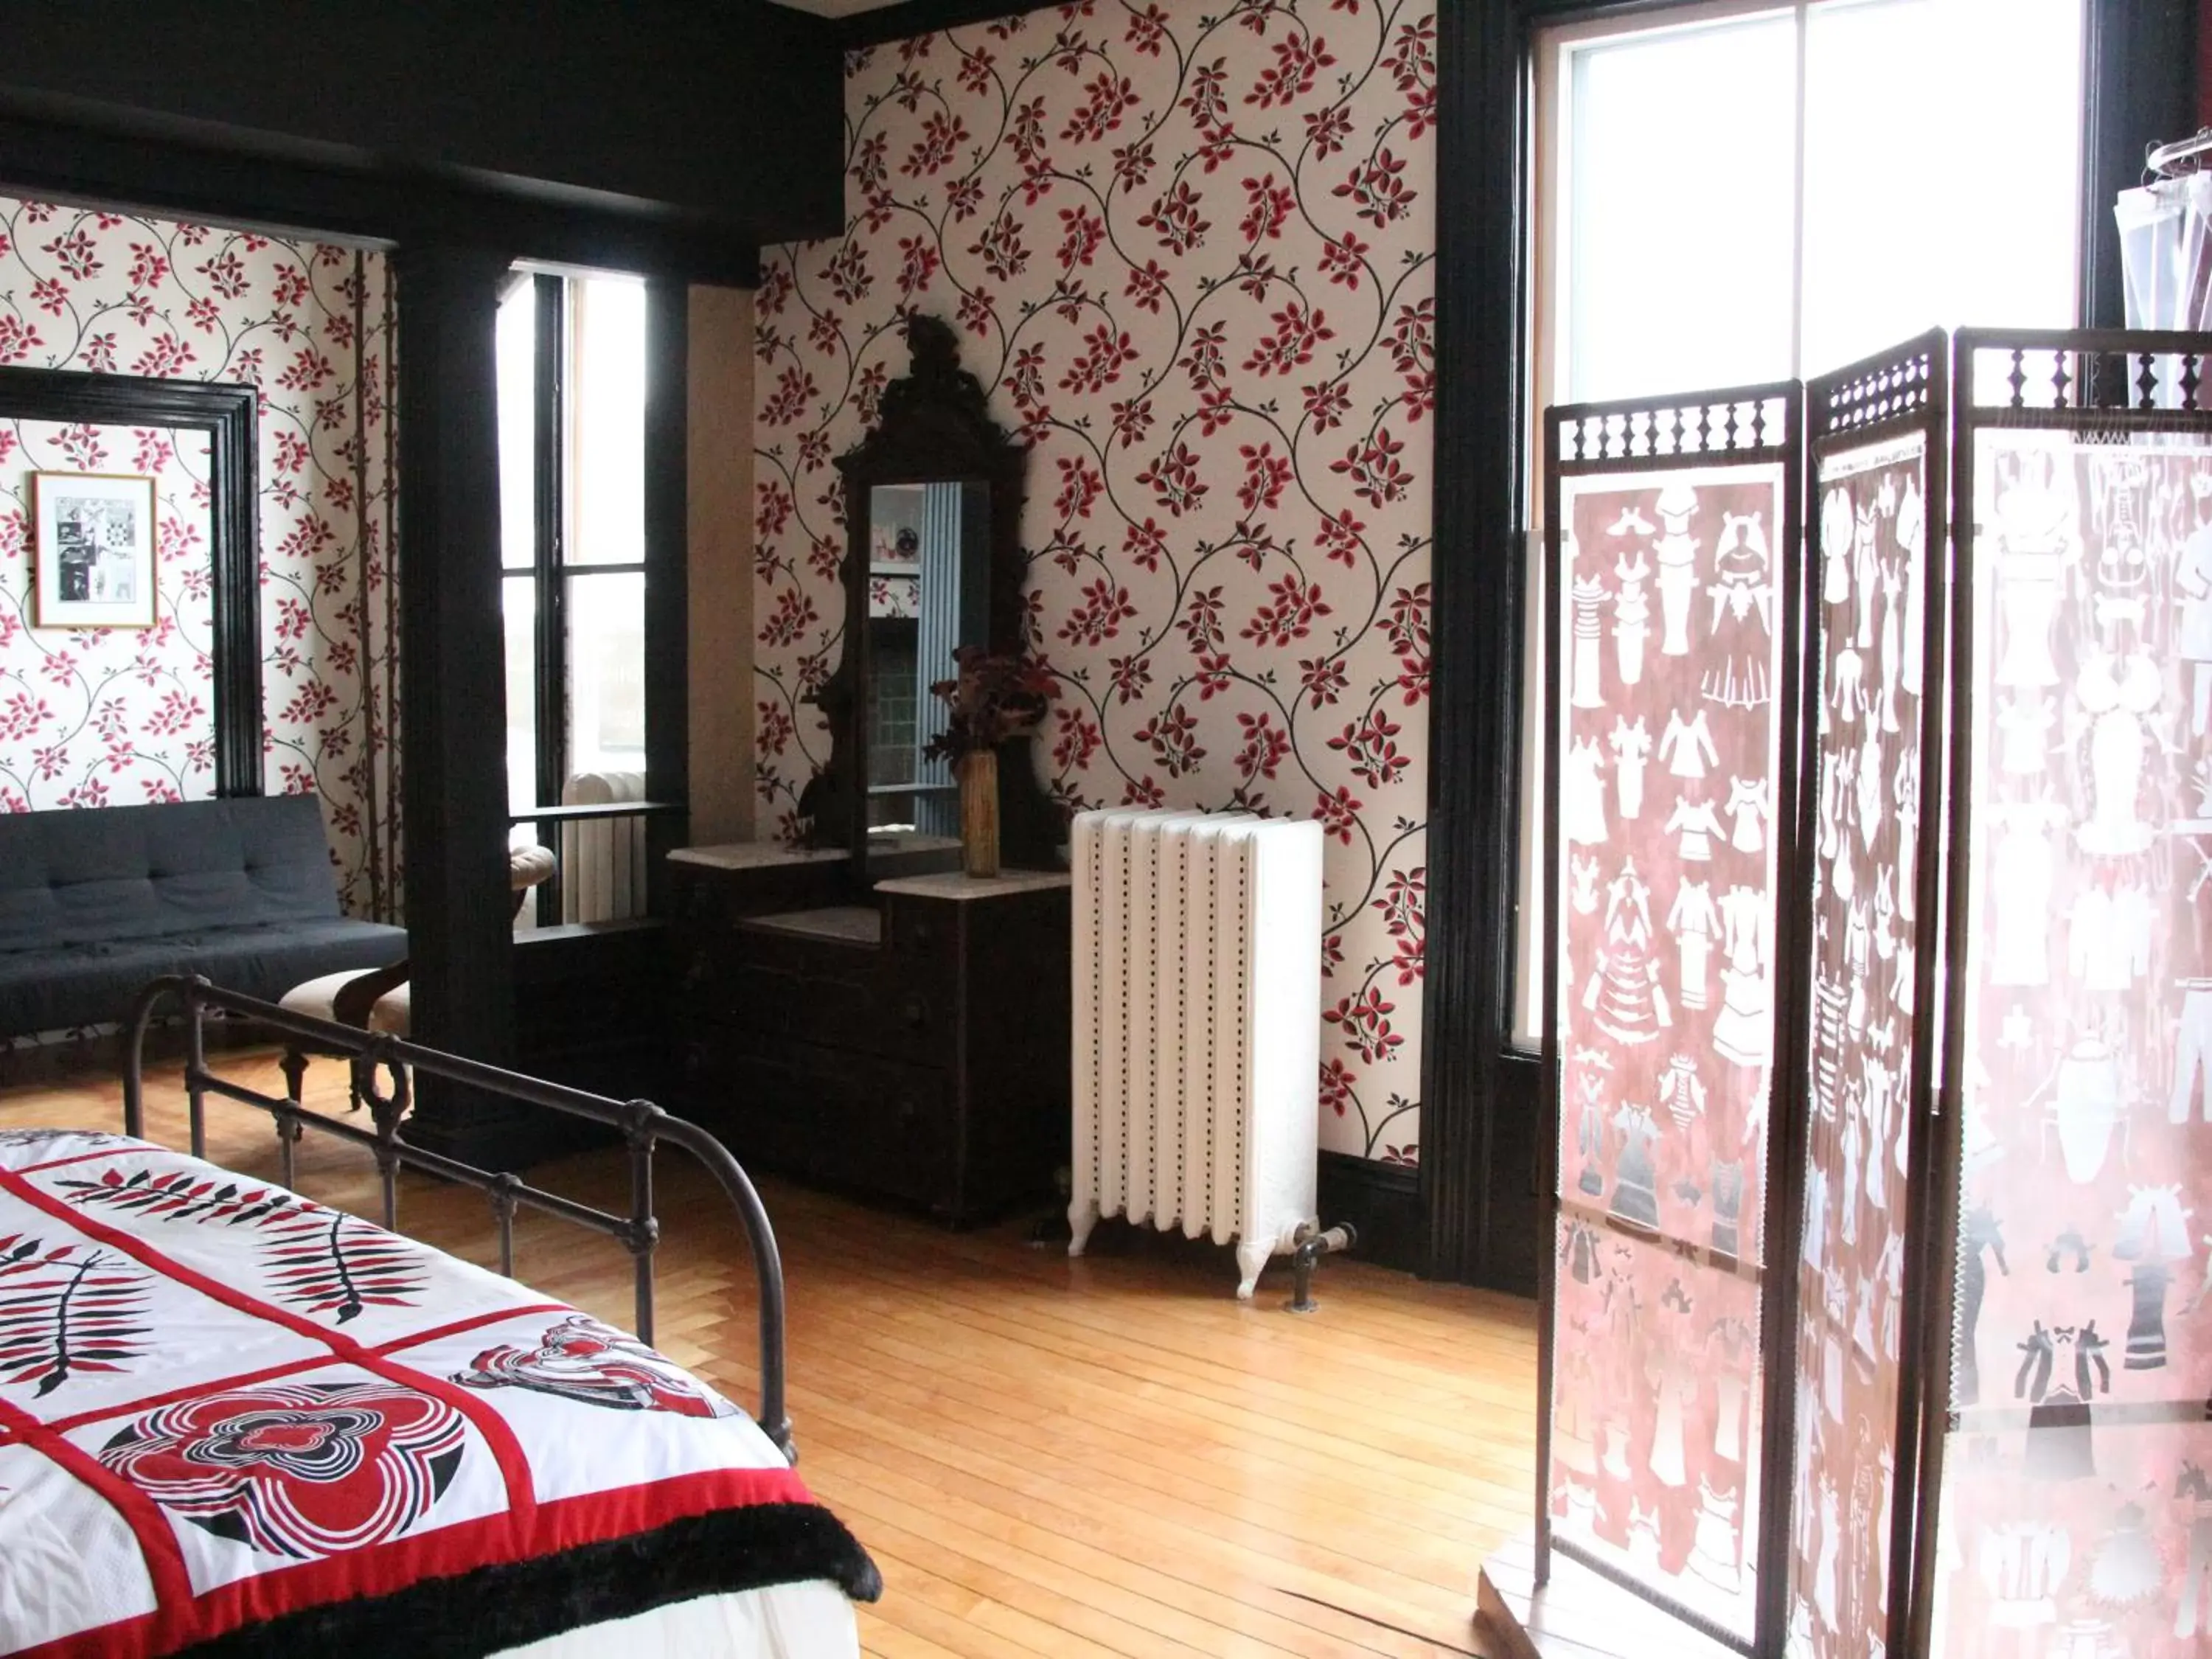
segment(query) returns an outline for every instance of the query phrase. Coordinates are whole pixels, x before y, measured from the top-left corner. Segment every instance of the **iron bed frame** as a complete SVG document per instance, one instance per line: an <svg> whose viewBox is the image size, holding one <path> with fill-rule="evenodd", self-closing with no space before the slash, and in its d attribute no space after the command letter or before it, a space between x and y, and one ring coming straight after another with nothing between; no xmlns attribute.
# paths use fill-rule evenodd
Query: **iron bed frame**
<svg viewBox="0 0 2212 1659"><path fill-rule="evenodd" d="M621 1102L416 1045L395 1036L311 1018L214 986L202 976L167 975L151 981L138 994L130 1019L124 1069L125 1126L130 1136L144 1139L144 1042L158 1006L173 995L183 1003L191 1154L205 1158L204 1103L210 1094L258 1108L276 1120L283 1183L295 1185L295 1145L307 1127L372 1151L379 1168L385 1227L397 1231L397 1172L407 1167L483 1191L489 1197L500 1229L500 1271L513 1277L513 1221L519 1206L536 1208L614 1238L633 1256L636 1333L647 1345L653 1341L653 1258L660 1230L653 1209L653 1158L662 1140L681 1146L706 1167L738 1211L758 1285L761 1399L757 1424L788 1460L795 1457L785 1401L785 1299L780 1255L764 1206L746 1172L719 1140L704 1129L642 1099ZM630 1212L621 1216L532 1185L514 1172L484 1170L409 1142L403 1133L415 1072L618 1129L629 1150ZM210 1009L244 1018L285 1036L288 1097L269 1096L212 1073L205 1065L205 1018ZM303 1047L348 1060L356 1101L368 1109L372 1129L307 1109L299 1098Z"/></svg>

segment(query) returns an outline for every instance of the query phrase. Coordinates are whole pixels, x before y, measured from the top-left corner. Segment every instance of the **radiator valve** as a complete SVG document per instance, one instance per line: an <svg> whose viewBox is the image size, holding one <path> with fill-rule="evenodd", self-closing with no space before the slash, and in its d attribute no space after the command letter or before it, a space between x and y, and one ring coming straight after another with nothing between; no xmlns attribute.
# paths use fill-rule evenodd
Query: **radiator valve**
<svg viewBox="0 0 2212 1659"><path fill-rule="evenodd" d="M1293 1235L1292 1266L1294 1273L1293 1297L1286 1305L1288 1312L1308 1314L1317 1310L1318 1305L1311 1295L1313 1273L1321 1255L1349 1249L1356 1244L1357 1236L1353 1226L1343 1223L1324 1230L1313 1223L1302 1223Z"/></svg>

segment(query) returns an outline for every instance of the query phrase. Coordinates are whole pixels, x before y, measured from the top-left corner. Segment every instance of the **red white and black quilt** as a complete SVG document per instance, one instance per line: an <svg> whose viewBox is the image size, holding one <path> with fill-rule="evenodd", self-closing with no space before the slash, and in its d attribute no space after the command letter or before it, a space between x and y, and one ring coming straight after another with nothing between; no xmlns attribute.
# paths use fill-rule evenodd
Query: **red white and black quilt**
<svg viewBox="0 0 2212 1659"><path fill-rule="evenodd" d="M0 1652L40 1656L271 1655L319 1642L326 1651L477 1655L688 1598L820 1577L868 1600L880 1589L872 1563L744 1414L705 1384L631 1337L510 1281L277 1188L125 1137L37 1130L0 1132Z"/></svg>

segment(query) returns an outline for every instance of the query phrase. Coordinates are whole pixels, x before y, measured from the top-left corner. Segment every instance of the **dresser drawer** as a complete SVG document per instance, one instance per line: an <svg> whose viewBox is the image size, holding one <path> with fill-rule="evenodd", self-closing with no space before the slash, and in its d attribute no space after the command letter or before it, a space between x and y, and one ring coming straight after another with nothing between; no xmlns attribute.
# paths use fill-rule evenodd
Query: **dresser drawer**
<svg viewBox="0 0 2212 1659"><path fill-rule="evenodd" d="M725 1030L697 1034L686 1051L687 1097L698 1120L721 1137L742 1159L908 1200L952 1215L960 1201L956 1176L958 1134L948 1073L754 1032Z"/></svg>
<svg viewBox="0 0 2212 1659"><path fill-rule="evenodd" d="M774 962L713 951L686 996L687 1021L924 1065L950 1065L953 1048L953 984L950 975L938 978L897 969L899 965L876 950L830 953L787 952Z"/></svg>
<svg viewBox="0 0 2212 1659"><path fill-rule="evenodd" d="M917 969L948 974L957 971L961 940L959 914L953 905L891 895L885 905L886 938L892 950Z"/></svg>

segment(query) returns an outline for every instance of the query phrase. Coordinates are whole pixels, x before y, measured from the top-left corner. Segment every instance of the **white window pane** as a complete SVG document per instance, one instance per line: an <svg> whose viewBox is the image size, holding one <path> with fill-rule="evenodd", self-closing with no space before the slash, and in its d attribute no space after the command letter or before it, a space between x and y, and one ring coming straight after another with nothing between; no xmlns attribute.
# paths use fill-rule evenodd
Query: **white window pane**
<svg viewBox="0 0 2212 1659"><path fill-rule="evenodd" d="M1614 398L1826 372L1936 325L2068 327L2076 319L2085 0L1817 0L1805 9L1802 242L1796 202L1796 14L1788 10L1721 22L1637 18L1610 35L1569 31L1540 118L1555 149L1547 164L1548 244L1537 249L1547 402ZM1524 730L1516 1042L1533 1045L1539 1026L1543 784L1538 724ZM1545 675L1534 580L1524 684L1532 710L1542 708Z"/></svg>
<svg viewBox="0 0 2212 1659"><path fill-rule="evenodd" d="M1803 373L1820 374L1935 326L2069 326L2075 319L2079 222L2082 0L1865 0L1814 7L1808 18Z"/></svg>
<svg viewBox="0 0 2212 1659"><path fill-rule="evenodd" d="M571 388L573 495L570 533L563 560L568 563L635 563L643 560L643 447L645 389L646 289L641 280L592 276L574 283L574 382Z"/></svg>
<svg viewBox="0 0 2212 1659"><path fill-rule="evenodd" d="M644 769L644 576L639 573L614 573L569 578L567 623L569 775Z"/></svg>
<svg viewBox="0 0 2212 1659"><path fill-rule="evenodd" d="M536 529L534 459L536 284L525 277L499 306L496 322L495 362L502 564L509 569L528 568L533 562Z"/></svg>
<svg viewBox="0 0 2212 1659"><path fill-rule="evenodd" d="M506 714L506 751L510 812L520 812L543 804L536 799L535 642L536 609L534 578L505 577L502 585Z"/></svg>
<svg viewBox="0 0 2212 1659"><path fill-rule="evenodd" d="M1781 378L1791 371L1795 166L1796 24L1788 14L1660 31L1570 46L1559 76L1567 109L1561 147L1562 337L1554 394L1559 402L1608 399Z"/></svg>

